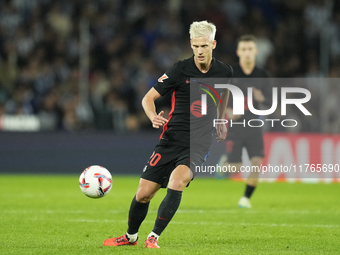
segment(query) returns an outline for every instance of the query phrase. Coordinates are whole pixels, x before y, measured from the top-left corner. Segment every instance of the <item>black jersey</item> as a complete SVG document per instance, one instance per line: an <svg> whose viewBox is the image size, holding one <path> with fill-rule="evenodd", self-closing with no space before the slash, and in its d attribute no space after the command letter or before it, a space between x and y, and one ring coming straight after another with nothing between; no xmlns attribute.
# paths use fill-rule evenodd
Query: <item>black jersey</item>
<svg viewBox="0 0 340 255"><path fill-rule="evenodd" d="M239 64L234 66L233 67L234 73L234 77L237 78L269 78L269 75L267 71L263 69L261 69L255 66L255 67L252 72L252 73L248 75L244 73L240 65Z"/></svg>
<svg viewBox="0 0 340 255"><path fill-rule="evenodd" d="M244 97L244 115L236 121L241 122L244 120L256 119L260 117L250 112L248 108L247 89L249 87L255 87L256 89L260 89L265 98L264 105L270 107L272 103L272 88L270 84L269 79L265 79L270 77L267 71L264 70L257 67L255 67L251 74L248 75L244 73L240 65L233 66L234 74L231 84L235 85L241 89L243 93ZM259 109L259 103L253 99L253 105L255 109ZM231 94L230 97L228 107L232 107L233 103L233 98ZM239 126L241 125L236 125Z"/></svg>
<svg viewBox="0 0 340 255"><path fill-rule="evenodd" d="M190 88L196 85L190 85L190 81L191 79L193 84L193 78L201 79L199 78L230 78L232 75L232 67L213 58L211 67L207 73L202 73L195 64L193 55L191 58L177 62L158 79L158 81L154 87L160 95L164 96L167 92L172 91L171 109L168 122L163 127L163 131L160 138L163 139L167 139L173 144L175 144L190 147L190 124L191 120L190 107L193 102L190 96ZM212 120L209 124L211 138L211 131L213 128L213 123ZM208 100L208 109L212 109L212 107L209 108L210 100Z"/></svg>

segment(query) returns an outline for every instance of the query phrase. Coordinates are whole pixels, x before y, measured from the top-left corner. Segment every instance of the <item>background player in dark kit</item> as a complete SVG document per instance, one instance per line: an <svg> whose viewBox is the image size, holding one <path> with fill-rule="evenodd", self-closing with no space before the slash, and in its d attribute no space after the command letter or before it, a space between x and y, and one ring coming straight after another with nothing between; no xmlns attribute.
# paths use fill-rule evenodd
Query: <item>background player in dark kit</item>
<svg viewBox="0 0 340 255"><path fill-rule="evenodd" d="M136 245L138 240L138 231L140 226L147 214L150 201L161 187L165 188L168 184L167 194L160 205L154 227L144 244L146 248L160 248L157 244L159 236L166 227L179 207L183 190L193 178L193 173L190 168L190 78L226 78L232 76L232 67L212 58L212 52L216 45L215 37L216 26L203 20L202 22L193 22L190 27L191 48L193 49L194 56L190 58L176 63L158 79L157 83L144 97L142 103L145 112L155 129L163 126L163 131L160 137L160 141L143 170L137 192L130 205L127 233L122 236L105 240L104 246ZM154 101L172 90L172 107L168 120L163 117L164 112L156 113ZM218 141L224 140L226 136L226 125L219 125L215 128ZM217 108L218 118L222 118L226 113L226 105ZM226 104L230 92L224 89L221 98ZM196 163L201 165L204 161Z"/></svg>
<svg viewBox="0 0 340 255"><path fill-rule="evenodd" d="M251 119L257 119L260 117L255 115L248 110L247 99L247 87L253 87L253 103L255 109L259 109L259 104L272 105L271 86L262 79L260 80L255 78L269 78L267 71L259 68L255 65L256 56L258 51L256 45L256 38L252 35L244 35L239 38L236 52L239 59L239 64L233 66L234 72L234 77L231 83L238 86L242 91L245 96L245 112L243 116L239 115L233 115L232 104L233 100L231 95L227 109L227 113L228 119L239 122L246 121L246 123ZM261 127L250 127L237 124L232 127L229 126L226 143L226 147L227 157L221 156L220 164L229 166L229 164L236 167L239 172L242 165L242 149L245 147L248 153L252 166L260 167L264 155L263 132ZM255 189L258 183L259 172L251 172L246 181L246 188L244 194L239 201L238 205L243 208L250 208L251 205L249 200Z"/></svg>

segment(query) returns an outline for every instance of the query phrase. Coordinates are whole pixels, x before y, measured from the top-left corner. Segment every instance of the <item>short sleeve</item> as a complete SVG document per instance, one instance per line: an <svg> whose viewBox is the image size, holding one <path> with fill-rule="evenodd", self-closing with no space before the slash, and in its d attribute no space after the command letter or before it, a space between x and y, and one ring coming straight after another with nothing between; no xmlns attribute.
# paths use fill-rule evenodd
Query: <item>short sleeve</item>
<svg viewBox="0 0 340 255"><path fill-rule="evenodd" d="M154 87L155 90L162 96L166 94L168 92L172 90L178 85L179 73L180 68L179 67L180 63L176 63L161 76L158 80Z"/></svg>

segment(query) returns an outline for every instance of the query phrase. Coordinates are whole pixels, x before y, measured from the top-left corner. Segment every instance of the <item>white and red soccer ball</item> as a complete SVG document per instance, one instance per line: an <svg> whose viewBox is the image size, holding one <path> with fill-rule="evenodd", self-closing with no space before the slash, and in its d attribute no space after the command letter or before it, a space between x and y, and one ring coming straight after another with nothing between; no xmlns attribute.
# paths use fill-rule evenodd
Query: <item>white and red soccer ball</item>
<svg viewBox="0 0 340 255"><path fill-rule="evenodd" d="M109 171L105 168L101 166L95 165L94 165L85 169L80 176L79 181L79 185L82 192L87 196L91 198L99 198L103 197L108 194L112 187L112 177Z"/></svg>

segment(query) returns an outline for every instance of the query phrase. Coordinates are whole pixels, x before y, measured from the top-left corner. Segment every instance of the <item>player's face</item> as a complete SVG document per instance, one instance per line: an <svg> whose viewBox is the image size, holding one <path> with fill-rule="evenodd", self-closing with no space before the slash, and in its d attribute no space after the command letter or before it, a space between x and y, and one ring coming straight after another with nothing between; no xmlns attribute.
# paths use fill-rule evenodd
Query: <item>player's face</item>
<svg viewBox="0 0 340 255"><path fill-rule="evenodd" d="M240 59L241 62L255 62L255 58L258 51L255 42L251 41L242 41L240 42L239 42L237 50L237 55Z"/></svg>
<svg viewBox="0 0 340 255"><path fill-rule="evenodd" d="M203 37L195 38L191 39L191 47L193 50L194 56L196 63L200 64L201 65L209 65L212 58L212 54L213 48L214 50L216 46L216 42L215 40L213 41L209 40L208 35L207 37Z"/></svg>

